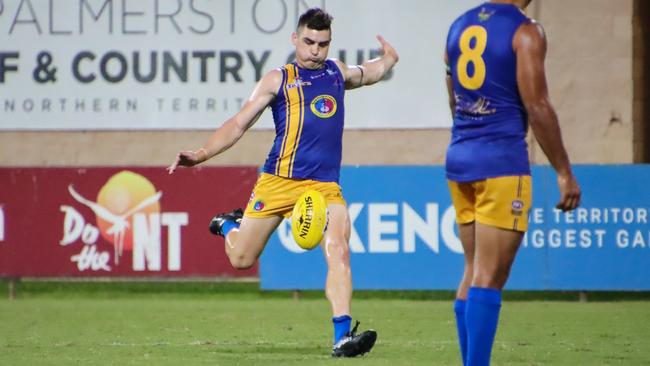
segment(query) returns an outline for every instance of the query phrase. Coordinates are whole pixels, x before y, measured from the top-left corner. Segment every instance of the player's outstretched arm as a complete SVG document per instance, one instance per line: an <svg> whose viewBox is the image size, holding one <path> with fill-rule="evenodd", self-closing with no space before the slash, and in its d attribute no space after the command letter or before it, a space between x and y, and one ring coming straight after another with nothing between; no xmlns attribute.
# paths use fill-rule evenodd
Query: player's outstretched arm
<svg viewBox="0 0 650 366"><path fill-rule="evenodd" d="M393 67L399 61L399 56L394 47L385 40L380 34L376 36L381 45L382 51L382 56L365 62L361 65L348 66L339 61L336 62L344 75L346 83L346 89L352 89L367 85L371 85L381 80Z"/></svg>
<svg viewBox="0 0 650 366"><path fill-rule="evenodd" d="M556 207L564 211L573 210L579 205L581 196L580 188L572 172L570 162L563 143L557 115L551 103L548 93L544 64L547 44L543 29L539 24L531 23L520 27L514 36L513 44L517 57L517 81L520 94L527 112L530 126L543 151L558 174L558 181L561 197Z"/></svg>
<svg viewBox="0 0 650 366"><path fill-rule="evenodd" d="M169 174L173 174L177 167L181 166L186 167L191 167L201 163L225 151L237 142L243 135L257 120L264 110L272 101L275 97L282 80L281 72L277 70L273 70L267 74L259 81L252 94L237 113L216 130L205 144L197 150L191 151L180 151L177 155L174 161L167 169Z"/></svg>

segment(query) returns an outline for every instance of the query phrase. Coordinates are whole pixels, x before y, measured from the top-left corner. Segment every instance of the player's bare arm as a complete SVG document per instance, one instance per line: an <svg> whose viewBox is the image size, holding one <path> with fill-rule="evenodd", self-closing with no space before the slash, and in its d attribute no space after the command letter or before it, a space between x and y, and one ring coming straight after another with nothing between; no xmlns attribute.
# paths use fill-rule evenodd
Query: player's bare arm
<svg viewBox="0 0 650 366"><path fill-rule="evenodd" d="M381 35L377 35L377 40L380 42L383 54L379 57L365 62L361 65L346 65L340 61L336 61L345 78L346 84L346 89L352 89L367 85L371 85L383 79L384 77L393 67L399 61L399 56L393 46L384 39Z"/></svg>
<svg viewBox="0 0 650 366"><path fill-rule="evenodd" d="M258 83L250 97L236 114L225 122L222 126L218 128L204 145L204 146L194 151L180 151L177 155L174 162L167 168L170 175L180 166L191 167L203 162L225 151L236 143L243 135L258 119L265 109L272 101L275 97L282 80L281 72L277 70L273 70L265 75Z"/></svg>
<svg viewBox="0 0 650 366"><path fill-rule="evenodd" d="M546 79L544 63L547 48L547 44L543 28L539 24L531 23L523 25L518 29L513 41L513 47L517 56L517 81L521 97L526 109L530 126L543 151L558 174L558 180L561 196L560 201L556 207L564 211L575 209L579 205L581 193L578 183L573 175L568 156L563 144L557 115L550 101Z"/></svg>

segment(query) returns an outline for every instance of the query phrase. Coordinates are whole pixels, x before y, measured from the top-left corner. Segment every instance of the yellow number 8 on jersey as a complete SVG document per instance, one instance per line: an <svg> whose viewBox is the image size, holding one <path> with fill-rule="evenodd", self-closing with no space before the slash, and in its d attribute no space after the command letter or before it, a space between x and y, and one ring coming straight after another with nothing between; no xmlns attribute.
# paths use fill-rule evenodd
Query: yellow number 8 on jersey
<svg viewBox="0 0 650 366"><path fill-rule="evenodd" d="M483 84L486 77L486 66L482 56L485 51L487 44L487 32L485 28L480 26L474 25L465 29L461 35L459 43L461 54L457 63L457 68L458 80L463 87L470 90L478 90ZM469 76L468 67L470 63L473 64L474 71L472 77ZM475 40L473 47L471 43L474 38Z"/></svg>

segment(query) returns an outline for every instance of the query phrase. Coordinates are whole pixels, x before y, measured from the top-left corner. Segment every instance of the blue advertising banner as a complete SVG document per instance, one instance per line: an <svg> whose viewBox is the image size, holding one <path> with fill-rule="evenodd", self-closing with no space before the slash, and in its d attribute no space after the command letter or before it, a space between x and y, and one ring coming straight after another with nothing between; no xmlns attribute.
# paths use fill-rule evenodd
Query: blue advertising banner
<svg viewBox="0 0 650 366"><path fill-rule="evenodd" d="M553 209L559 197L555 172L549 167L533 167L533 208L530 213L530 228L523 241L506 288L526 290L650 290L650 193L646 187L650 180L650 166L633 165L609 166L575 166L575 173L581 185L583 196L581 207L569 214ZM443 167L343 167L341 182L348 205L352 227L350 247L354 289L455 289L462 275L463 257ZM323 289L325 284L326 266L321 248L306 252L299 248L292 239L289 223L286 219L270 240L260 260L260 279L262 289Z"/></svg>

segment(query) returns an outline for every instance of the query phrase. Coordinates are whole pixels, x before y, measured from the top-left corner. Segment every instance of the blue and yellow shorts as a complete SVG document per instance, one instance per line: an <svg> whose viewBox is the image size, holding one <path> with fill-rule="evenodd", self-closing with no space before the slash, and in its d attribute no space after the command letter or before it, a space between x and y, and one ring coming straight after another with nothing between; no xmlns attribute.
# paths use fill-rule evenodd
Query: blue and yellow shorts
<svg viewBox="0 0 650 366"><path fill-rule="evenodd" d="M466 224L475 221L487 225L509 230L524 232L528 229L528 216L532 201L532 187L531 176L511 176L492 178L480 181L463 183L459 182L448 181L452 200L456 211L456 219L458 224Z"/></svg>
<svg viewBox="0 0 650 366"><path fill-rule="evenodd" d="M300 195L309 189L313 189L320 192L324 195L325 199L328 204L339 204L346 205L340 186L335 182L322 182L306 179L295 179L287 178L265 173L262 173L258 179L244 214L245 216L255 218L263 218L282 215L288 218L291 216L293 208Z"/></svg>

